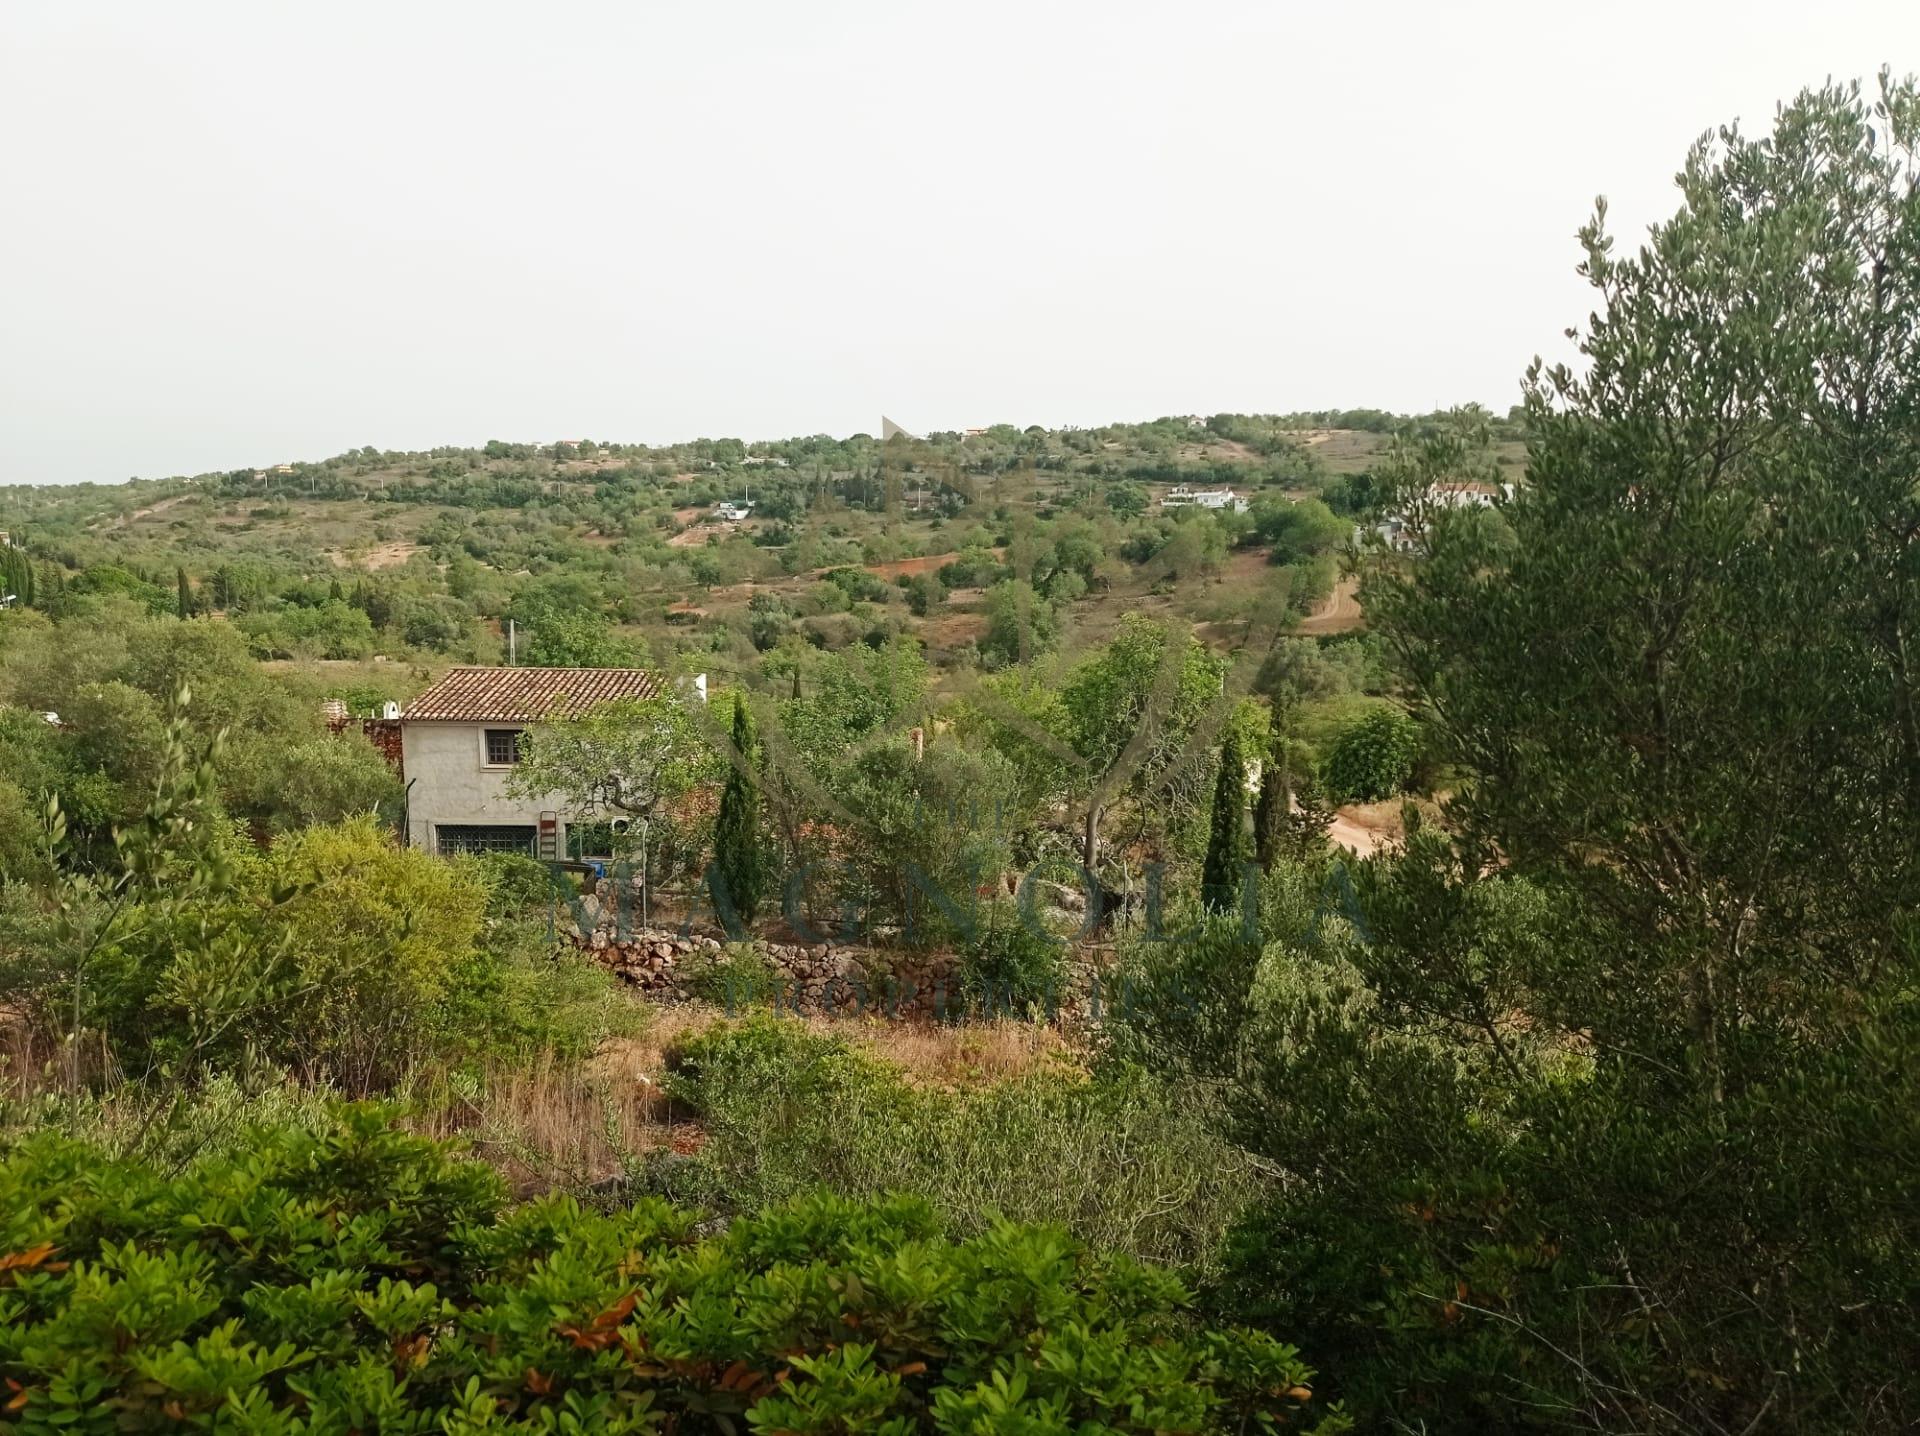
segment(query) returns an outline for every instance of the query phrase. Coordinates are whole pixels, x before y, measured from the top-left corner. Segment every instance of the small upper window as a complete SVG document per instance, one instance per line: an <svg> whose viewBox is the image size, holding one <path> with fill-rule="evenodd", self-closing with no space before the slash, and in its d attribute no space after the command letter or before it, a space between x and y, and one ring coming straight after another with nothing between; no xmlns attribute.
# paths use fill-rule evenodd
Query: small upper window
<svg viewBox="0 0 1920 1436"><path fill-rule="evenodd" d="M520 729L487 729L485 733L486 762L491 766L512 766L519 761L519 745Z"/></svg>

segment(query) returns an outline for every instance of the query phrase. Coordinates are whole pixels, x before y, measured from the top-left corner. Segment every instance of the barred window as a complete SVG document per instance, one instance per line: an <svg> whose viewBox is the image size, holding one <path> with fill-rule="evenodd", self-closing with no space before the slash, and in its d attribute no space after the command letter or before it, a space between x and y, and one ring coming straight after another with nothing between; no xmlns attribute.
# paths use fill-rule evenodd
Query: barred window
<svg viewBox="0 0 1920 1436"><path fill-rule="evenodd" d="M435 825L436 849L440 856L453 856L466 853L511 852L535 857L537 829L530 825Z"/></svg>
<svg viewBox="0 0 1920 1436"><path fill-rule="evenodd" d="M516 764L519 760L518 742L520 729L489 729L484 731L487 763L493 766L508 766Z"/></svg>

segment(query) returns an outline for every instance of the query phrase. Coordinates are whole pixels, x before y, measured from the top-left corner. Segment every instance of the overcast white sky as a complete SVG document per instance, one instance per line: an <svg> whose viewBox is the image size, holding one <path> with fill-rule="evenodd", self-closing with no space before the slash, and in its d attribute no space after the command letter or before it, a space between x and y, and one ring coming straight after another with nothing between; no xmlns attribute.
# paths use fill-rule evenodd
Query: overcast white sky
<svg viewBox="0 0 1920 1436"><path fill-rule="evenodd" d="M1764 129L1776 101L1826 77L1920 68L1920 3L1488 4L765 3L313 4L3 0L0 20L0 483L160 476L324 456L367 443L391 449L578 436L636 441L876 430L881 411L918 430L996 423L1088 424L1169 413L1514 402L1523 365L1588 312L1572 235L1603 191L1623 232L1671 210L1671 176L1697 133L1732 117Z"/></svg>

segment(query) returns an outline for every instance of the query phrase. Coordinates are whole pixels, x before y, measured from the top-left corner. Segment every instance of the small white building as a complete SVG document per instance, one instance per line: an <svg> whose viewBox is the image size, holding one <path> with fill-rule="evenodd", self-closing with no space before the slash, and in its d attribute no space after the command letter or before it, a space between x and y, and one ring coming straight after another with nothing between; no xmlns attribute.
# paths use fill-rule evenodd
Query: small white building
<svg viewBox="0 0 1920 1436"><path fill-rule="evenodd" d="M1195 507L1244 513L1248 507L1247 501L1237 496L1230 487L1212 490L1199 490L1183 484L1175 486L1160 500L1162 508L1183 507Z"/></svg>
<svg viewBox="0 0 1920 1436"><path fill-rule="evenodd" d="M736 523L746 520L751 514L753 506L751 502L733 501L724 501L714 506L712 516L720 522Z"/></svg>
<svg viewBox="0 0 1920 1436"><path fill-rule="evenodd" d="M1514 498L1515 485L1509 482L1497 484L1475 481L1442 481L1434 483L1408 510L1387 514L1372 530L1386 547L1400 553L1415 553L1424 548L1424 525L1440 512L1494 507L1500 502Z"/></svg>
<svg viewBox="0 0 1920 1436"><path fill-rule="evenodd" d="M406 784L406 838L409 845L445 856L463 852L512 851L544 859L607 857L606 823L598 814L567 811L566 800L556 793L529 798L510 793L507 783L520 759L520 737L526 726L581 714L606 701L656 698L663 690L656 674L638 669L591 669L456 667L411 702L399 716L403 776Z"/></svg>
<svg viewBox="0 0 1920 1436"><path fill-rule="evenodd" d="M1502 499L1511 500L1516 487L1511 483L1494 484L1485 482L1443 481L1431 485L1426 499L1434 506L1455 509L1493 506Z"/></svg>

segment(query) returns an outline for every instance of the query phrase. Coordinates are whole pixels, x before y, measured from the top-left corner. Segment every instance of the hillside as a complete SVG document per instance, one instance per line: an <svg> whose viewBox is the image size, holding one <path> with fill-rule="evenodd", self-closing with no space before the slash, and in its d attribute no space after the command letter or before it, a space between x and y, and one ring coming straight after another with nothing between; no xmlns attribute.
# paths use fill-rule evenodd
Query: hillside
<svg viewBox="0 0 1920 1436"><path fill-rule="evenodd" d="M1349 415L1175 419L1089 430L989 429L916 440L818 437L762 444L717 439L657 448L586 441L394 453L359 450L324 460L120 485L0 489L0 523L40 566L42 587L119 588L158 611L178 608L182 576L193 607L240 622L260 658L311 663L398 659L426 670L450 660L504 661L507 620L535 663L584 623L621 651L743 679L765 671L771 654L910 635L943 673L998 667L1024 653L1080 649L1111 635L1121 613L1140 612L1195 626L1221 650L1242 641L1254 610L1280 593L1303 614L1331 590L1330 554L1379 506L1370 478L1395 434L1433 424L1365 411ZM1232 514L1163 506L1176 487L1232 488L1250 509ZM1503 422L1488 433L1492 461L1517 469L1519 444ZM1330 634L1355 625L1346 606L1308 631ZM751 503L751 517L732 523L715 514L724 502Z"/></svg>

